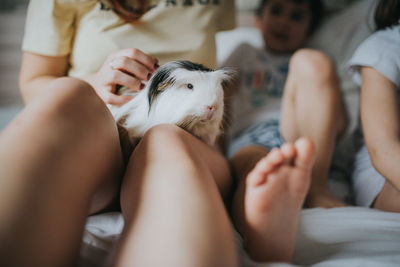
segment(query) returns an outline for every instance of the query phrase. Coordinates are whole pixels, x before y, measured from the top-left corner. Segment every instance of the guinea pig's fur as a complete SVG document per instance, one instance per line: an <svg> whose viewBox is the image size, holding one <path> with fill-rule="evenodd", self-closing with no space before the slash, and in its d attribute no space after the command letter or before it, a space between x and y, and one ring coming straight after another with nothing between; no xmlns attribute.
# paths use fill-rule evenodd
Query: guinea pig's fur
<svg viewBox="0 0 400 267"><path fill-rule="evenodd" d="M198 64L188 61L172 61L160 67L153 75L143 90L138 93L134 98L122 106L111 110L118 125L126 129L131 140L134 140L143 136L147 130L156 125L161 124L174 124L188 131L210 145L214 145L216 139L221 132L224 109L224 86L231 83L234 74L232 70L225 69L215 70L209 69L200 64Z"/></svg>

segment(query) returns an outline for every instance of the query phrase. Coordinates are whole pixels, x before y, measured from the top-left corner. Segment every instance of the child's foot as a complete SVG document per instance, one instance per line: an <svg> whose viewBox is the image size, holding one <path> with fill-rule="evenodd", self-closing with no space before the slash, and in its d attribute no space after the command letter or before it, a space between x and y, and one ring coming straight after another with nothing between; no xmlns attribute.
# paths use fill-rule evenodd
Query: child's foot
<svg viewBox="0 0 400 267"><path fill-rule="evenodd" d="M257 261L283 261L290 262L293 255L297 228L300 211L310 184L311 169L314 161L314 153L313 144L307 139L302 138L296 141L295 144L285 144L279 149L274 149L264 158L259 161L252 171L248 174L246 183L245 206L246 227L245 238L245 244L250 257Z"/></svg>

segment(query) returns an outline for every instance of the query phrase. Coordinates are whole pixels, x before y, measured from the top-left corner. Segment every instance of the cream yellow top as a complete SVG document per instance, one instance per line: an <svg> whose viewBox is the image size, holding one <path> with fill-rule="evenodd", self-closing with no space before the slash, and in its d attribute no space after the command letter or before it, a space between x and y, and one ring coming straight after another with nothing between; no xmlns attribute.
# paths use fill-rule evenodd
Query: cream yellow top
<svg viewBox="0 0 400 267"><path fill-rule="evenodd" d="M152 1L151 9L145 13L139 22L134 24L127 23L120 18L111 10L97 0L31 0L29 5L22 50L43 55L54 56L70 55L70 62L69 76L80 77L97 71L111 52L126 48L137 48L159 59L160 64L173 60L184 59L203 64L209 67L215 67L216 61L215 32L230 29L235 26L234 5L233 0L170 0Z"/></svg>

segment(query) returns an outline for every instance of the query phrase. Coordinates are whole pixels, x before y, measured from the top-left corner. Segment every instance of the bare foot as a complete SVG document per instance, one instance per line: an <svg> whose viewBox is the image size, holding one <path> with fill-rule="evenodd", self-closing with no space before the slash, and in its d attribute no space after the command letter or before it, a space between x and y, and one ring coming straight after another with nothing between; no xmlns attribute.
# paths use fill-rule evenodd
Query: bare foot
<svg viewBox="0 0 400 267"><path fill-rule="evenodd" d="M283 261L290 262L293 256L296 234L300 211L310 184L311 169L315 158L313 143L304 137L296 141L294 145L289 143L285 144L279 149L273 149L267 156L260 160L247 177L245 199L245 210L246 224L244 236L246 248L251 258L257 261Z"/></svg>
<svg viewBox="0 0 400 267"><path fill-rule="evenodd" d="M348 205L336 198L330 191L327 187L325 188L312 188L308 194L306 198L306 206L309 208L320 207L324 208L328 208L343 207L348 206Z"/></svg>

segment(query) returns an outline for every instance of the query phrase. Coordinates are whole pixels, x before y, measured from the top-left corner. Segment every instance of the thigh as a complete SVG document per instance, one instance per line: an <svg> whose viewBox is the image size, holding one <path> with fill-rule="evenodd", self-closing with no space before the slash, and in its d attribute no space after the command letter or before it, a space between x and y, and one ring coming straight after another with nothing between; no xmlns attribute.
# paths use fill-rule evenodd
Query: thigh
<svg viewBox="0 0 400 267"><path fill-rule="evenodd" d="M393 212L400 212L400 191L393 186L392 184L387 181L386 181L381 191L376 198L372 206L374 208L386 211Z"/></svg>
<svg viewBox="0 0 400 267"><path fill-rule="evenodd" d="M231 185L230 173L227 162L219 152L183 130L173 125L159 125L149 130L138 144L130 158L124 178L121 190L121 206L125 221L125 226L120 245L121 249L116 262L123 263L128 262L132 265L145 259L138 266L149 265L149 262L162 261L165 265L172 261L185 262L185 264L171 264L175 266L236 266L235 245L229 217L222 199L227 199ZM157 258L149 256L149 251L162 256ZM174 257L179 254L179 258Z"/></svg>
<svg viewBox="0 0 400 267"><path fill-rule="evenodd" d="M0 206L0 226L0 238L5 237L6 242L0 242L0 252L2 249L1 245L7 244L7 250L10 257L23 253L24 257L15 258L16 261L29 261L29 263L13 264L17 266L72 266L79 252L83 230L89 209L91 198L99 185L113 177L122 167L122 159L116 126L112 117L105 105L89 85L79 80L63 78L55 81L26 107L1 134L0 139L0 203L8 203ZM97 203L99 207L106 205L107 199L103 199Z"/></svg>
<svg viewBox="0 0 400 267"><path fill-rule="evenodd" d="M192 136L185 133L185 140L186 144L190 145L193 150L193 153L198 153L199 157L203 159L205 165L211 172L211 174L218 188L224 199L230 194L232 185L232 178L230 170L228 163L226 159L219 150L204 143L198 139Z"/></svg>
<svg viewBox="0 0 400 267"><path fill-rule="evenodd" d="M48 186L34 189L45 191L52 186L60 186L60 190L68 191L73 188L71 195L83 193L88 203L96 190L97 192L91 206L91 212L97 211L108 205L116 193L118 180L122 170L122 158L119 145L118 132L114 120L104 103L87 83L77 79L69 78L60 78L50 83L46 89L31 102L23 110L8 126L1 134L0 147L0 153L1 163L7 166L8 174L18 176L25 184L34 183L42 183Z"/></svg>
<svg viewBox="0 0 400 267"><path fill-rule="evenodd" d="M223 154L215 147L210 146L191 134L179 128L174 126L175 137L181 140L181 144L183 148L187 150L187 155L193 158L201 165L206 169L210 171L211 176L214 180L220 192L225 199L228 196L231 190L232 180L229 166L227 161Z"/></svg>
<svg viewBox="0 0 400 267"><path fill-rule="evenodd" d="M162 176L166 176L180 167L183 173L192 172L202 172L205 180L211 178L213 181L203 181L209 183L217 189L225 200L231 192L232 182L229 166L224 156L215 148L208 145L189 133L174 125L160 125L154 127L148 131L136 147L129 160L123 182L121 198L124 198L124 194L139 194L144 182L142 178L150 173L159 175L158 179L162 179ZM144 165L145 170L142 170Z"/></svg>

